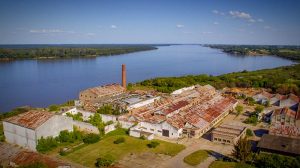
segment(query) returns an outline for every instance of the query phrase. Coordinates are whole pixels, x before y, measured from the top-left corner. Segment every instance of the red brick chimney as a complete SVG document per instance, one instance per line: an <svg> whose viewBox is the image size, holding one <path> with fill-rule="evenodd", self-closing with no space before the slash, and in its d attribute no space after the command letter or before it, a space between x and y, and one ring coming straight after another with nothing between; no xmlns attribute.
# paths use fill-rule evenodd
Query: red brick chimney
<svg viewBox="0 0 300 168"><path fill-rule="evenodd" d="M126 90L126 65L124 64L122 64L122 85Z"/></svg>

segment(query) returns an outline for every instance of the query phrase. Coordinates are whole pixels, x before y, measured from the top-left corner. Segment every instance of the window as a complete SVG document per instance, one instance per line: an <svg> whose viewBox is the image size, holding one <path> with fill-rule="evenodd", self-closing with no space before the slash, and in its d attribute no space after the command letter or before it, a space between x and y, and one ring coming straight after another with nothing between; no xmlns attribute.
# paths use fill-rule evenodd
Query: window
<svg viewBox="0 0 300 168"><path fill-rule="evenodd" d="M154 129L150 129L150 131L154 131Z"/></svg>
<svg viewBox="0 0 300 168"><path fill-rule="evenodd" d="M218 137L218 141L221 141L220 137L219 139Z"/></svg>
<svg viewBox="0 0 300 168"><path fill-rule="evenodd" d="M224 140L223 138L223 142L226 142L225 138Z"/></svg>
<svg viewBox="0 0 300 168"><path fill-rule="evenodd" d="M227 143L230 143L230 140L227 140Z"/></svg>
<svg viewBox="0 0 300 168"><path fill-rule="evenodd" d="M217 141L217 138L214 138L214 141Z"/></svg>
<svg viewBox="0 0 300 168"><path fill-rule="evenodd" d="M161 133L163 131L160 130L156 131Z"/></svg>

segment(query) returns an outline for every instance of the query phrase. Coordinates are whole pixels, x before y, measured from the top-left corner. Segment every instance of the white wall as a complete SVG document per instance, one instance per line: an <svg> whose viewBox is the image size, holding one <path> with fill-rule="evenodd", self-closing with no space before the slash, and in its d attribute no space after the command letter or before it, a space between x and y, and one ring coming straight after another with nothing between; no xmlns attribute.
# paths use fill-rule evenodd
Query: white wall
<svg viewBox="0 0 300 168"><path fill-rule="evenodd" d="M33 130L22 127L8 122L3 122L4 134L7 142L9 143L16 144L35 151L36 144L36 140L35 131Z"/></svg>
<svg viewBox="0 0 300 168"><path fill-rule="evenodd" d="M69 117L65 116L57 115L55 115L52 117L36 129L36 135L37 139L39 139L43 136L44 137L52 136L54 137L58 136L60 132L64 130L73 131L73 119Z"/></svg>
<svg viewBox="0 0 300 168"><path fill-rule="evenodd" d="M182 133L182 129L178 129L178 130L169 124L166 121L158 124L156 124L145 122L140 122L138 125L138 127L144 127L147 129L141 129L146 132L152 133L158 136L162 136L162 130L169 130L169 138L178 138L180 137Z"/></svg>
<svg viewBox="0 0 300 168"><path fill-rule="evenodd" d="M91 133L94 133L99 134L99 129L91 124L89 123L79 121L75 121L74 119L73 124L73 125L77 127L79 130Z"/></svg>

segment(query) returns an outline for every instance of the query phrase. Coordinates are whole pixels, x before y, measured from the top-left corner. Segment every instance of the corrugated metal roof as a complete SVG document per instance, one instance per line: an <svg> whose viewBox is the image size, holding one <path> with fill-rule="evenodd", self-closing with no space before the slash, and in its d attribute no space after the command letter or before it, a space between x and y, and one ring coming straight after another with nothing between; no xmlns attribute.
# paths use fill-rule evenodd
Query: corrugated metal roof
<svg viewBox="0 0 300 168"><path fill-rule="evenodd" d="M11 123L27 128L31 129L35 129L51 118L51 117L55 115L54 113L42 111L32 110L6 119L4 121Z"/></svg>

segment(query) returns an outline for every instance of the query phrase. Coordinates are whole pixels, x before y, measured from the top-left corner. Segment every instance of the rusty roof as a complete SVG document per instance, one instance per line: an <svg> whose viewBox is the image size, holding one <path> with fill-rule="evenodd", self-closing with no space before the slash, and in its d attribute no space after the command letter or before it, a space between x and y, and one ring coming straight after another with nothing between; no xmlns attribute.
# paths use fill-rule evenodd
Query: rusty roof
<svg viewBox="0 0 300 168"><path fill-rule="evenodd" d="M275 109L273 113L275 114L273 115L284 115L295 118L297 117L296 114L296 112L286 107L283 108Z"/></svg>
<svg viewBox="0 0 300 168"><path fill-rule="evenodd" d="M51 118L51 117L55 115L54 113L44 111L32 110L6 119L4 121L21 126L27 128L31 129L35 129Z"/></svg>
<svg viewBox="0 0 300 168"><path fill-rule="evenodd" d="M27 151L21 151L11 159L11 163L12 162L18 165L27 165L32 164L38 162L44 163L47 167L52 168L56 168L60 166L69 166L69 164L63 162L49 157L41 154L35 153L37 152Z"/></svg>
<svg viewBox="0 0 300 168"><path fill-rule="evenodd" d="M99 97L110 95L111 95L124 92L125 90L126 89L121 86L122 85L116 84L108 84L110 85L99 86L91 88L89 88L80 92L80 94L88 92L89 93L91 93Z"/></svg>

